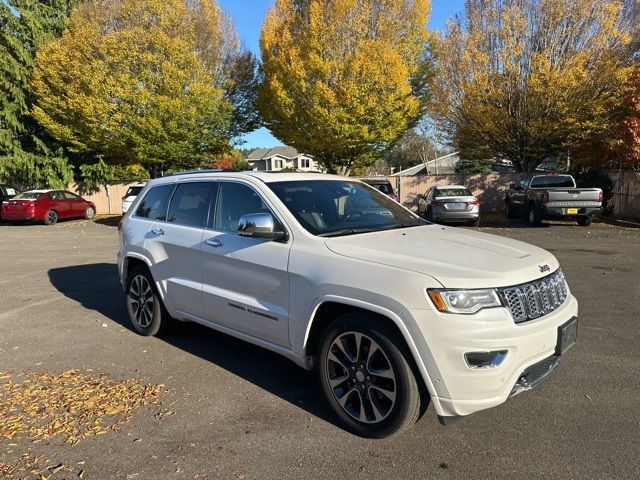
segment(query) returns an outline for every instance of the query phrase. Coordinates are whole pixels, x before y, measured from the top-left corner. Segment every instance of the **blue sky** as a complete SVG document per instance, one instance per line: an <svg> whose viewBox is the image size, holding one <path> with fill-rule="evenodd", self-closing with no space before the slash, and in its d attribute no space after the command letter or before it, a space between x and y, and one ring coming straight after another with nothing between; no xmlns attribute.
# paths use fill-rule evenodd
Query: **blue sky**
<svg viewBox="0 0 640 480"><path fill-rule="evenodd" d="M221 7L232 17L241 40L246 47L259 55L259 42L260 30L265 16L268 10L273 5L273 0L219 0ZM447 19L463 9L464 0L432 0L432 9L429 24L429 29L443 29ZM245 143L241 146L245 148L268 147L282 145L280 141L272 136L267 129L263 128L244 136Z"/></svg>

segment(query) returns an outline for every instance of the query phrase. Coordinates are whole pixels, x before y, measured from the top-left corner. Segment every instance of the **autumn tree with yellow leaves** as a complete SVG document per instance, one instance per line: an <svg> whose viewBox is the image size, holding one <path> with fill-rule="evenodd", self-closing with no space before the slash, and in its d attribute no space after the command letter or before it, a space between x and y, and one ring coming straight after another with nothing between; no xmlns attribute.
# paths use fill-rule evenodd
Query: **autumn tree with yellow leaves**
<svg viewBox="0 0 640 480"><path fill-rule="evenodd" d="M258 124L255 102L257 62L251 54L241 49L230 20L213 0L87 0L74 11L61 38L49 44L38 53L31 87L36 98L32 116L73 153L93 155L113 164L141 164L154 175L170 169L199 167L229 149L230 139L243 132L253 130Z"/></svg>
<svg viewBox="0 0 640 480"><path fill-rule="evenodd" d="M508 159L521 171L531 171L549 156L580 158L591 146L610 134L619 106L626 94L630 69L630 24L624 17L624 2L617 0L466 0L465 12L449 23L447 32L437 40L433 114L446 129L452 142L465 158L482 160L496 157Z"/></svg>
<svg viewBox="0 0 640 480"><path fill-rule="evenodd" d="M429 34L425 31L431 3L426 0L276 0L263 25L260 43L263 61L264 82L260 90L259 106L266 125L283 142L312 155L331 172L348 173L372 162L377 155L385 151L410 127L421 117L427 100L430 69Z"/></svg>

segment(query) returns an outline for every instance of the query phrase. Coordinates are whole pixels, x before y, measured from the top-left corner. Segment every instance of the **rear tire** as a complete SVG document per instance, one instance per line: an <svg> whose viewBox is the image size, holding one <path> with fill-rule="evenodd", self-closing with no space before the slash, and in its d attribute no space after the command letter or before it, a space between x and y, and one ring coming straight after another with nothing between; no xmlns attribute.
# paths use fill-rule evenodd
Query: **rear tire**
<svg viewBox="0 0 640 480"><path fill-rule="evenodd" d="M537 208L533 203L529 205L528 214L528 220L531 226L536 227L537 227L541 226L542 222L542 217L539 208Z"/></svg>
<svg viewBox="0 0 640 480"><path fill-rule="evenodd" d="M144 336L150 336L159 335L166 332L172 322L172 319L164 306L149 270L145 267L141 266L135 266L130 271L127 278L126 293L127 310L131 324L137 332Z"/></svg>
<svg viewBox="0 0 640 480"><path fill-rule="evenodd" d="M470 223L471 226L478 227L480 226L480 219L475 219L477 220L472 220Z"/></svg>
<svg viewBox="0 0 640 480"><path fill-rule="evenodd" d="M431 208L429 206L426 211L425 216L426 220L432 223L436 223L435 222L433 218L433 212Z"/></svg>
<svg viewBox="0 0 640 480"><path fill-rule="evenodd" d="M53 210L48 210L45 215L44 222L45 225L54 225L57 223L58 219L58 213Z"/></svg>
<svg viewBox="0 0 640 480"><path fill-rule="evenodd" d="M579 217L577 218L577 222L579 226L588 226L592 223L593 219L593 217L588 216L590 217L582 216L584 217Z"/></svg>
<svg viewBox="0 0 640 480"><path fill-rule="evenodd" d="M410 354L403 341L394 330L364 313L348 313L337 318L331 322L323 334L319 350L318 375L324 394L333 410L348 429L357 435L369 438L383 438L406 430L415 423L427 407L421 409L422 401L417 376L411 366Z"/></svg>

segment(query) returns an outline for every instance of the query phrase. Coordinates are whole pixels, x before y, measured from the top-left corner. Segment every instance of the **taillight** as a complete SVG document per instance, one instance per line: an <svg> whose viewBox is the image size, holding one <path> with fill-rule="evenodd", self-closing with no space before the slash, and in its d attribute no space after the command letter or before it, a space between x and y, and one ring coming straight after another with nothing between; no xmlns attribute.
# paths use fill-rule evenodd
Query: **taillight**
<svg viewBox="0 0 640 480"><path fill-rule="evenodd" d="M601 204L603 201L603 191L600 191L599 194L599 200L598 200Z"/></svg>
<svg viewBox="0 0 640 480"><path fill-rule="evenodd" d="M471 205L480 205L480 201L476 199L470 202L468 203Z"/></svg>
<svg viewBox="0 0 640 480"><path fill-rule="evenodd" d="M543 192L542 197L542 202L544 203L548 203L549 199L549 193L547 192Z"/></svg>

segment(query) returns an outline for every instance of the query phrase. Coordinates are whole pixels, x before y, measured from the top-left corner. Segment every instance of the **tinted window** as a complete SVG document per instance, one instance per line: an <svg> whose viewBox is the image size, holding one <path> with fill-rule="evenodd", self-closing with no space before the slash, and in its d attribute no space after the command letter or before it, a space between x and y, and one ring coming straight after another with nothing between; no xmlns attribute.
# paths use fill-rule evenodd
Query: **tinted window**
<svg viewBox="0 0 640 480"><path fill-rule="evenodd" d="M13 198L17 200L20 199L36 199L40 197L44 193L40 192L25 192L20 194Z"/></svg>
<svg viewBox="0 0 640 480"><path fill-rule="evenodd" d="M542 176L534 177L531 182L531 188L540 188L557 187L561 188L565 187L570 188L574 188L575 186L574 182L571 176L565 175L557 175L553 176Z"/></svg>
<svg viewBox="0 0 640 480"><path fill-rule="evenodd" d="M136 209L135 215L139 217L152 219L153 220L166 220L166 212L169 196L173 188L173 183L156 187L150 189Z"/></svg>
<svg viewBox="0 0 640 480"><path fill-rule="evenodd" d="M466 196L473 196L469 190L465 188L437 188L437 197L445 197Z"/></svg>
<svg viewBox="0 0 640 480"><path fill-rule="evenodd" d="M137 196L141 192L144 187L140 186L136 186L134 187L129 187L125 195L125 197L133 196Z"/></svg>
<svg viewBox="0 0 640 480"><path fill-rule="evenodd" d="M171 200L167 221L187 226L204 227L206 223L210 202L210 198L213 182L195 182L193 183L182 183L178 184Z"/></svg>
<svg viewBox="0 0 640 480"><path fill-rule="evenodd" d="M60 192L62 197L63 198L72 200L76 200L80 199L80 197L70 192L66 192Z"/></svg>
<svg viewBox="0 0 640 480"><path fill-rule="evenodd" d="M382 192L386 194L394 193L393 188L392 188L390 183L388 182L384 182L363 180L363 182Z"/></svg>
<svg viewBox="0 0 640 480"><path fill-rule="evenodd" d="M269 209L258 194L251 188L243 184L227 182L223 182L219 185L221 190L218 199L215 218L214 230L229 232L236 232L238 227L239 220L242 215L254 213L271 213Z"/></svg>
<svg viewBox="0 0 640 480"><path fill-rule="evenodd" d="M299 181L277 182L267 184L303 226L312 234L324 236L332 236L354 234L363 232L424 225L425 222L382 193L363 183L338 180L315 180L313 181Z"/></svg>

